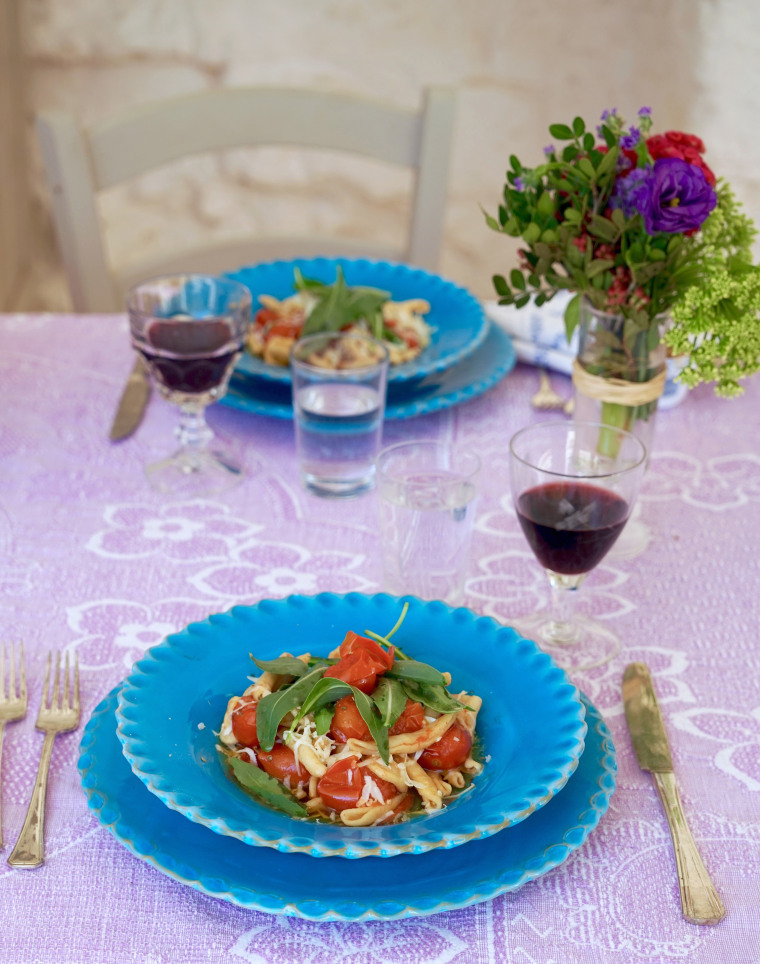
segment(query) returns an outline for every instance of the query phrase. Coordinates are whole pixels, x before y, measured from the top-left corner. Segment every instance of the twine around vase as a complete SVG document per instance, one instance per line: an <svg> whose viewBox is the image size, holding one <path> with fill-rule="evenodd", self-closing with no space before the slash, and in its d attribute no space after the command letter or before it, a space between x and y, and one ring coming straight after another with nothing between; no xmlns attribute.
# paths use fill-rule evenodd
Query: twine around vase
<svg viewBox="0 0 760 964"><path fill-rule="evenodd" d="M591 374L575 359L573 366L572 377L573 384L582 395L604 402L619 404L631 407L642 406L657 400L663 393L666 381L666 372L665 367L650 380L642 382L632 382L617 378L606 378Z"/></svg>

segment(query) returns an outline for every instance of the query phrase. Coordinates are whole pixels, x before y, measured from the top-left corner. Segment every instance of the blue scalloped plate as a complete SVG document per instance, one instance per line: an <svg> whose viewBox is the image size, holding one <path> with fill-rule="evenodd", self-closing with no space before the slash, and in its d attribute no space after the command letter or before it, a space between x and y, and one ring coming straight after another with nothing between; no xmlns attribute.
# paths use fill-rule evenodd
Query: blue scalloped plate
<svg viewBox="0 0 760 964"><path fill-rule="evenodd" d="M487 337L480 347L456 365L443 371L434 373L412 383L388 384L385 414L386 420L402 420L446 409L478 397L494 386L515 367L516 354L509 336L496 325L489 324ZM292 419L293 415L290 385L247 376L237 371L233 376L226 395L220 400L224 404L249 413L287 419Z"/></svg>
<svg viewBox="0 0 760 964"><path fill-rule="evenodd" d="M253 296L254 312L259 303L259 295L266 294L282 299L294 293L294 269L299 267L304 277L334 283L339 265L342 269L348 286L361 285L387 290L395 301L419 298L427 300L431 308L425 319L433 329L430 345L414 360L390 368L388 379L390 384L407 382L450 367L474 351L487 336L488 322L480 303L465 289L423 269L407 265L375 260L319 257L308 259L280 260L241 268L226 275L248 286ZM235 368L247 375L289 384L291 377L288 367L272 366L246 352Z"/></svg>
<svg viewBox="0 0 760 964"><path fill-rule="evenodd" d="M84 731L78 767L90 809L113 836L139 858L166 875L203 893L250 909L322 921L388 920L433 914L465 907L517 889L563 863L586 840L608 808L615 784L616 758L611 736L597 709L583 696L588 727L585 751L565 788L529 820L487 839L469 843L464 847L387 861L372 857L360 862L329 858L316 862L302 854L283 854L271 849L246 847L233 838L221 838L164 807L131 772L114 729L118 687L96 708Z"/></svg>
<svg viewBox="0 0 760 964"><path fill-rule="evenodd" d="M491 835L530 816L562 788L577 765L584 746L585 714L576 688L549 656L512 630L468 610L406 596L410 609L394 640L409 655L452 674L451 692L466 690L484 699L477 726L487 764L468 790L436 814L420 816L396 825L354 828L293 818L258 803L227 777L214 745L229 697L244 691L253 668L248 653L269 660L285 651L327 654L342 641L347 630L389 632L401 611L401 599L384 594L372 595L323 593L312 597L298 595L239 608L192 625L150 650L125 680L119 699L117 732L133 771L160 800L193 821L249 844L320 857L388 857L456 846Z"/></svg>

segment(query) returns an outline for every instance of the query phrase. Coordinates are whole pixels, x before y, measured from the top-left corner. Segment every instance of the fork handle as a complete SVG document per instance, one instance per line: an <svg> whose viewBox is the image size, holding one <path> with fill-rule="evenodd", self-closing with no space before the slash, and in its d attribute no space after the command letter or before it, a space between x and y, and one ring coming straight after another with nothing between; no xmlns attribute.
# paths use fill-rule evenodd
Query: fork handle
<svg viewBox="0 0 760 964"><path fill-rule="evenodd" d="M44 828L46 791L50 760L56 733L46 732L35 782L25 820L19 837L8 861L12 867L33 868L42 864L44 849Z"/></svg>
<svg viewBox="0 0 760 964"><path fill-rule="evenodd" d="M725 908L708 874L686 821L673 771L652 773L668 822L674 847L681 897L683 917L693 924L718 924L726 914Z"/></svg>

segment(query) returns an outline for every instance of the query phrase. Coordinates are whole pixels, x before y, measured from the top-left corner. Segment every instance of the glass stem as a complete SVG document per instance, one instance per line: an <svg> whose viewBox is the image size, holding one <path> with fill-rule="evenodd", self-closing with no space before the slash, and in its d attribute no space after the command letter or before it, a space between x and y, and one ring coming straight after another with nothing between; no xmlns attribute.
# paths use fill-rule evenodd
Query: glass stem
<svg viewBox="0 0 760 964"><path fill-rule="evenodd" d="M551 591L551 620L544 633L545 639L557 645L565 645L577 642L580 636L580 632L574 621L578 587L585 578L585 574L573 575L563 575L547 570Z"/></svg>
<svg viewBox="0 0 760 964"><path fill-rule="evenodd" d="M207 424L205 418L205 406L192 403L180 405L180 422L175 431L176 435L184 455L190 459L199 458L204 452L209 441L213 437L213 433Z"/></svg>

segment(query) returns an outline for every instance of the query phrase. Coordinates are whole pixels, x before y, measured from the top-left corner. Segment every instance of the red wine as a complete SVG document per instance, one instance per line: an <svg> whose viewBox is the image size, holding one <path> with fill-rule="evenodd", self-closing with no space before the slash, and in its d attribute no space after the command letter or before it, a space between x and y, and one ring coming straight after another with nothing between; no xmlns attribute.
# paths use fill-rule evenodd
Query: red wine
<svg viewBox="0 0 760 964"><path fill-rule="evenodd" d="M575 575L589 572L601 561L619 536L625 524L629 511L628 503L614 493L584 482L557 481L535 487L521 494L517 501L517 516L526 537L538 560L544 567L560 574Z"/></svg>
<svg viewBox="0 0 760 964"><path fill-rule="evenodd" d="M141 353L147 360L160 384L170 391L191 394L199 394L211 391L222 383L241 348L240 341L234 337L233 330L229 322L219 318L201 319L158 319L150 322L146 329L144 338L138 346Z"/></svg>

